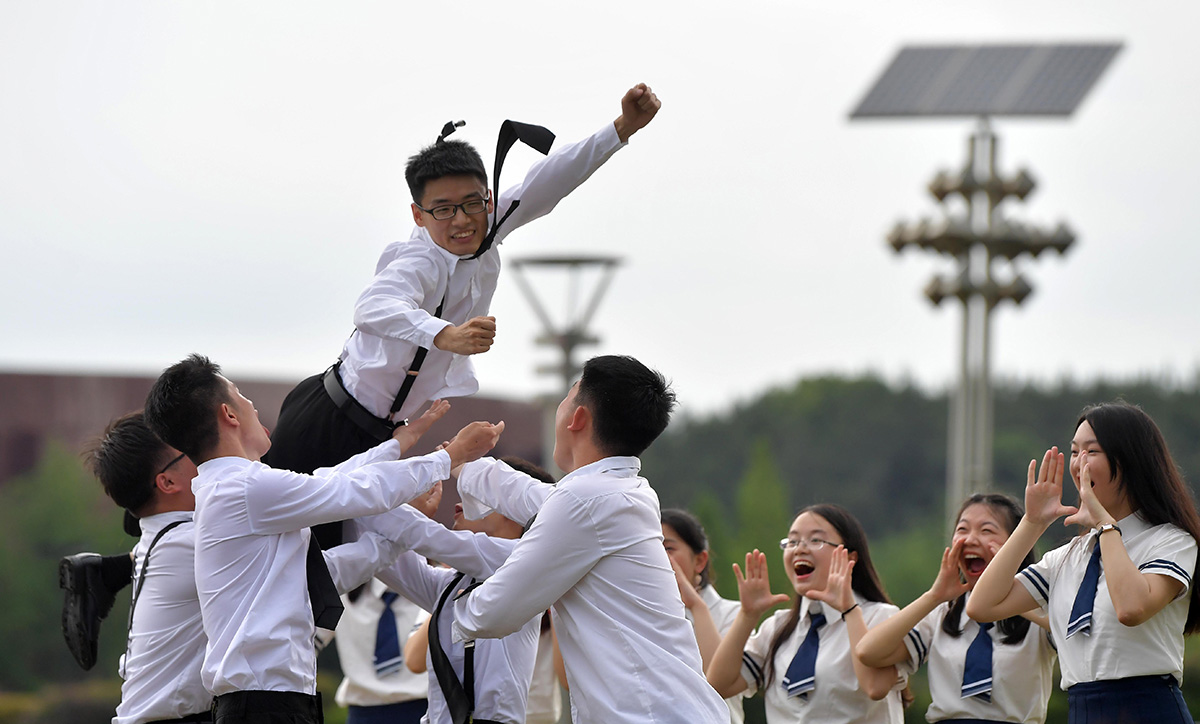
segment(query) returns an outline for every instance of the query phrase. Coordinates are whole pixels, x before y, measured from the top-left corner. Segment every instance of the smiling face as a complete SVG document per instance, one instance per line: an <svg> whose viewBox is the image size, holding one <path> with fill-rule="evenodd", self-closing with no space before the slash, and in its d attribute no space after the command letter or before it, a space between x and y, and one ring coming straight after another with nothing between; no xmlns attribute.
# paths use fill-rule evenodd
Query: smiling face
<svg viewBox="0 0 1200 724"><path fill-rule="evenodd" d="M488 199L488 190L479 179L468 175L455 175L434 179L426 183L420 204L412 204L414 222L427 230L434 242L440 247L457 256L470 256L478 250L487 234L489 219L493 206L491 201L487 200L484 211L469 215L461 208L456 208L452 217L442 220L435 219L431 213L422 209L430 209Z"/></svg>
<svg viewBox="0 0 1200 724"><path fill-rule="evenodd" d="M795 519L788 533L788 539L805 541L822 540L826 544L815 544L820 547L816 549L805 544L787 548L782 552L785 571L795 590L800 595L811 590L823 590L826 586L830 568L831 557L836 546L844 543L843 539L834 526L822 516L812 512L803 512ZM856 558L856 554L852 552L850 558Z"/></svg>
<svg viewBox="0 0 1200 724"><path fill-rule="evenodd" d="M966 507L962 512L956 526L953 537L954 542L962 541L962 552L959 564L968 584L972 588L1003 543L1008 539L1009 535L1002 516L992 507L983 503L977 503Z"/></svg>
<svg viewBox="0 0 1200 724"><path fill-rule="evenodd" d="M1119 476L1114 474L1108 457L1101 447L1092 426L1085 420L1078 427L1071 444L1070 472L1078 490L1083 466L1087 466L1093 490L1097 499L1108 512L1116 514L1125 508L1125 496L1119 485Z"/></svg>

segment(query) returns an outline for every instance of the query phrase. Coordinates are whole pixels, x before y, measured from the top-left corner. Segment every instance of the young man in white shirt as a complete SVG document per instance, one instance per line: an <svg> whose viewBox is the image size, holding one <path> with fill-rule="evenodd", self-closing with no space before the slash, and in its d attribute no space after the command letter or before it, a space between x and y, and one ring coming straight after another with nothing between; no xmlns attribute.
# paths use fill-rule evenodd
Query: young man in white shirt
<svg viewBox="0 0 1200 724"><path fill-rule="evenodd" d="M122 695L112 724L135 724L176 721L211 722L211 695L201 683L200 668L206 644L195 583L193 517L195 498L190 486L197 469L188 458L160 440L146 425L140 411L114 420L86 454L87 464L114 503L138 515L142 534L133 554L135 560L134 591L126 651L121 660Z"/></svg>
<svg viewBox="0 0 1200 724"><path fill-rule="evenodd" d="M153 431L198 464L192 488L195 494L196 583L208 645L201 671L202 683L216 697L214 710L217 723L274 722L316 723L321 718L316 691L315 627L308 578L329 577L330 570L311 565L310 525L385 512L420 494L445 477L451 465L474 459L494 446L504 424L471 423L441 452L401 461L399 444L392 439L334 468L307 475L274 469L258 462L271 443L254 407L208 358L194 355L165 370L147 398L145 417ZM388 548L379 542L373 561L356 554L340 561L326 557L342 592L370 578ZM364 541L383 541L373 534Z"/></svg>
<svg viewBox="0 0 1200 724"><path fill-rule="evenodd" d="M561 148L533 165L521 183L494 198L483 160L469 143L441 139L408 160L406 177L412 197L411 209L416 226L409 239L388 245L377 262L376 275L355 304L355 327L333 368L300 382L284 401L274 433L274 449L265 461L274 466L305 472L342 461L388 438L391 428L411 416L429 399L472 395L479 389L470 356L486 352L493 342L497 323L488 313L500 270L499 249L484 245L490 231L496 232L492 244L499 245L509 232L548 213L651 121L661 105L647 85L638 83L621 98L621 114L589 138ZM421 349L429 351L417 375L412 366ZM394 409L406 377L412 385L399 407ZM322 543L331 534L321 529Z"/></svg>
<svg viewBox="0 0 1200 724"><path fill-rule="evenodd" d="M622 722L728 722L728 708L704 678L699 651L663 544L658 497L639 473L640 462L636 457L666 428L676 398L663 377L630 357L604 356L587 361L582 376L557 409L554 460L567 474L555 487L538 482L502 463L488 459L463 466L457 482L464 501L481 501L513 520L524 522L536 517L503 566L479 587L455 602L455 639L495 638L510 634L550 606L570 686L573 721L580 724Z"/></svg>

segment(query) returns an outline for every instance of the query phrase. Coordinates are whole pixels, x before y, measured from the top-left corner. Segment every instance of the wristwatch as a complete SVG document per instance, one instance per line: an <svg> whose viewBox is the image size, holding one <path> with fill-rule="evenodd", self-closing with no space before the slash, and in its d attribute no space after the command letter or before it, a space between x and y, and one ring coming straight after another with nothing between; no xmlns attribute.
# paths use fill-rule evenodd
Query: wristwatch
<svg viewBox="0 0 1200 724"><path fill-rule="evenodd" d="M1105 524L1097 527L1097 536L1101 535L1106 532L1110 530L1115 530L1120 536L1121 530L1116 523L1111 523L1109 524Z"/></svg>

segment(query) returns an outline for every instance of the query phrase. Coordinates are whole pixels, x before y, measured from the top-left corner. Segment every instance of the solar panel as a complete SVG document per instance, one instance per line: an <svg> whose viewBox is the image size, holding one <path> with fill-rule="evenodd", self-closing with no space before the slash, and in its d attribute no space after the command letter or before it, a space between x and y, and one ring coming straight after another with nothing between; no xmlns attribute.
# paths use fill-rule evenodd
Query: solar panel
<svg viewBox="0 0 1200 724"><path fill-rule="evenodd" d="M912 46L902 48L874 85L851 114L851 119L895 117L968 116L1068 116L1075 110L1122 47L1120 43L1102 44L1055 44Z"/></svg>

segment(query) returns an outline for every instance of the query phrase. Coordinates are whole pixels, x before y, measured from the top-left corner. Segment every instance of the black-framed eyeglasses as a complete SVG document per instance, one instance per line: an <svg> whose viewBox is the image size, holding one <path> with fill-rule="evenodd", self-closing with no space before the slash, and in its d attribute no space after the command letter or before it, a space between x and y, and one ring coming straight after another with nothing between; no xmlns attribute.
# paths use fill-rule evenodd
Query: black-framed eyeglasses
<svg viewBox="0 0 1200 724"><path fill-rule="evenodd" d="M838 544L825 540L813 537L808 539L800 538L788 538L782 539L779 543L781 550L786 550L804 545L808 550L813 551L821 550L824 546L836 547Z"/></svg>
<svg viewBox="0 0 1200 724"><path fill-rule="evenodd" d="M156 473L156 476L165 472L185 457L185 453L181 453L169 462L161 469Z"/></svg>
<svg viewBox="0 0 1200 724"><path fill-rule="evenodd" d="M436 220L448 220L455 216L460 208L465 215L473 215L485 212L490 197L490 193L483 198L469 200L460 204L452 204L440 205L427 209L419 204L415 204L419 209L429 214Z"/></svg>

